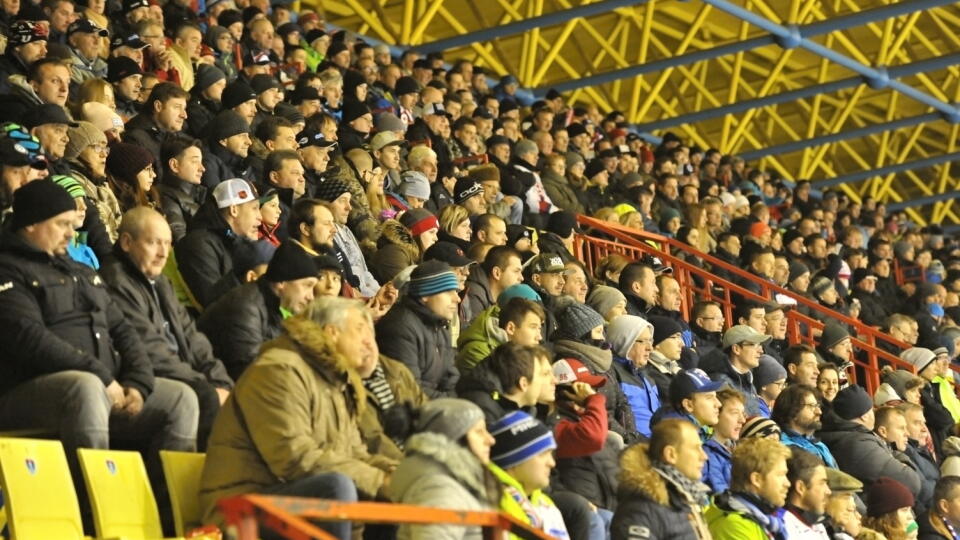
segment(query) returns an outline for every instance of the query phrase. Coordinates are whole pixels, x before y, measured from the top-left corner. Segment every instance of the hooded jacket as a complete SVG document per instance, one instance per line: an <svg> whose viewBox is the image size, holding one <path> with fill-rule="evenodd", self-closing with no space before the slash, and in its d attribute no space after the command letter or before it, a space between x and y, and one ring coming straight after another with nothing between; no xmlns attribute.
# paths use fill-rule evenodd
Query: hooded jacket
<svg viewBox="0 0 960 540"><path fill-rule="evenodd" d="M625 450L621 457L621 471L619 475L619 504L610 527L611 537L620 540L707 540L711 538L702 514L702 509L694 498L682 490L680 486L657 471L647 456L647 444L637 444Z"/></svg>
<svg viewBox="0 0 960 540"><path fill-rule="evenodd" d="M378 249L369 262L371 271L378 282L385 283L391 280L401 271L407 267L418 263L421 257L419 248L411 232L398 221L393 219L383 222L377 245Z"/></svg>
<svg viewBox="0 0 960 540"><path fill-rule="evenodd" d="M469 325L482 311L496 304L496 298L492 298L491 285L486 271L479 265L474 265L466 281L461 306L461 322L463 326Z"/></svg>
<svg viewBox="0 0 960 540"><path fill-rule="evenodd" d="M220 411L210 437L200 487L200 506L204 511L204 523L221 522L215 503L222 498L241 494L261 492L279 485L323 473L338 472L351 478L360 493L372 498L381 488L388 469L397 463L393 460L369 454L363 443L357 424L359 410L365 407L365 391L359 376L351 366L353 362L339 353L322 328L307 319L295 317L285 321L283 335L265 345L258 361L247 370Z"/></svg>
<svg viewBox="0 0 960 540"><path fill-rule="evenodd" d="M496 347L508 341L506 331L499 326L500 306L494 305L481 312L459 336L457 346L456 365L462 372L475 368L492 353Z"/></svg>
<svg viewBox="0 0 960 540"><path fill-rule="evenodd" d="M460 374L454 364L454 350L451 343L451 336L448 321L435 314L424 305L411 297L405 297L396 304L376 324L376 336L381 353L404 363L410 370L427 395L433 398L453 395L453 391Z"/></svg>

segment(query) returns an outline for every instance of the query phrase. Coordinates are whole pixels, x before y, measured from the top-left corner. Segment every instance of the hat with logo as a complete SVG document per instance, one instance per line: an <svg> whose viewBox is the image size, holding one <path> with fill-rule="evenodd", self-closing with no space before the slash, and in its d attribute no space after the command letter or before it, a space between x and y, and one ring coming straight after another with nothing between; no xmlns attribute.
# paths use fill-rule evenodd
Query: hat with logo
<svg viewBox="0 0 960 540"><path fill-rule="evenodd" d="M316 146L322 148L330 148L336 146L337 141L331 140L327 140L321 131L308 128L298 133L297 138L298 147L303 148L311 146Z"/></svg>
<svg viewBox="0 0 960 540"><path fill-rule="evenodd" d="M703 370L699 369L682 370L674 376L669 387L669 395L671 403L679 403L697 393L702 393L715 392L724 386L724 382L711 380Z"/></svg>
<svg viewBox="0 0 960 540"><path fill-rule="evenodd" d="M476 262L465 255L462 249L452 242L442 241L438 241L425 251L423 257L423 261L436 260L446 263L452 267L462 267L472 265Z"/></svg>
<svg viewBox="0 0 960 540"><path fill-rule="evenodd" d="M136 9L141 8L149 8L150 4L148 0L123 0L122 5L122 10L124 14L128 14Z"/></svg>
<svg viewBox="0 0 960 540"><path fill-rule="evenodd" d="M504 416L492 425L489 431L496 441L490 452L490 459L498 466L504 469L508 469L521 464L542 453L557 448L556 443L551 430L527 413L520 411L514 411Z"/></svg>
<svg viewBox="0 0 960 540"><path fill-rule="evenodd" d="M135 75L142 75L143 71L138 63L132 59L126 56L118 56L110 58L107 62L107 76L106 80L111 83L116 83L121 81L127 77Z"/></svg>
<svg viewBox="0 0 960 540"><path fill-rule="evenodd" d="M558 361L553 364L553 373L557 384L564 384L568 385L577 382L588 383L591 387L598 388L602 386L606 383L606 377L591 373L589 368L581 362L572 358L566 358Z"/></svg>
<svg viewBox="0 0 960 540"><path fill-rule="evenodd" d="M461 204L472 197L483 194L484 191L482 185L469 177L457 179L454 189L454 202L457 204Z"/></svg>
<svg viewBox="0 0 960 540"><path fill-rule="evenodd" d="M560 273L564 271L565 267L562 258L558 255L551 253L542 253L533 258L531 265L531 273Z"/></svg>
<svg viewBox="0 0 960 540"><path fill-rule="evenodd" d="M213 189L213 195L218 208L222 209L238 205L257 200L256 192L253 188L246 180L240 179L229 179L221 182Z"/></svg>
<svg viewBox="0 0 960 540"><path fill-rule="evenodd" d="M101 27L89 19L82 18L76 20L68 26L67 33L68 36L76 33L88 33L97 34L102 37L106 37L110 34L106 29Z"/></svg>
<svg viewBox="0 0 960 540"><path fill-rule="evenodd" d="M723 334L721 346L725 349L731 347L732 345L744 343L761 344L768 342L772 337L761 333L749 326L740 324L732 327Z"/></svg>
<svg viewBox="0 0 960 540"><path fill-rule="evenodd" d="M22 21L17 21L10 25L8 33L9 37L8 46L15 47L38 41L47 41L49 35L47 25L34 21Z"/></svg>
<svg viewBox="0 0 960 540"><path fill-rule="evenodd" d="M250 49L244 54L243 61L244 66L266 66L271 64L272 60L269 51Z"/></svg>
<svg viewBox="0 0 960 540"><path fill-rule="evenodd" d="M111 41L111 49L114 49L125 46L137 50L144 49L150 45L142 39L137 33L120 33L115 35Z"/></svg>

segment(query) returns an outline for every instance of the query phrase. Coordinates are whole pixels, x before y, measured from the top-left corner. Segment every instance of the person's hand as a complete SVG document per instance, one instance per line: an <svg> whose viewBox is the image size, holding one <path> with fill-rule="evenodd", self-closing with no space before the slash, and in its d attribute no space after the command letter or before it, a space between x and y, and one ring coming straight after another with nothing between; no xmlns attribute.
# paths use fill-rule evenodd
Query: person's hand
<svg viewBox="0 0 960 540"><path fill-rule="evenodd" d="M389 281L381 287L374 298L379 304L387 306L388 309L395 303L399 296L399 292L392 282L393 281Z"/></svg>
<svg viewBox="0 0 960 540"><path fill-rule="evenodd" d="M172 65L171 53L167 48L163 48L158 50L155 56L156 63L161 70L167 70L171 69Z"/></svg>
<svg viewBox="0 0 960 540"><path fill-rule="evenodd" d="M376 297L369 299L367 303L367 308L370 310L373 321L376 322L386 314L389 310L391 306L389 305L385 305L379 302Z"/></svg>
<svg viewBox="0 0 960 540"><path fill-rule="evenodd" d="M568 390L565 391L565 396L569 399L580 405L584 404L588 397L597 393L589 384L582 382L574 382L572 385L572 391Z"/></svg>
<svg viewBox="0 0 960 540"><path fill-rule="evenodd" d="M220 405L223 405L229 396L231 392L227 389L223 388L216 388L216 393L217 391L218 398Z"/></svg>
<svg viewBox="0 0 960 540"><path fill-rule="evenodd" d="M136 416L142 411L144 403L144 399L141 393L137 389L130 387L125 387L123 391L126 399L123 407L122 412L130 416Z"/></svg>
<svg viewBox="0 0 960 540"><path fill-rule="evenodd" d="M520 201L517 197L507 195L503 197L502 201L506 203L507 205L512 206Z"/></svg>
<svg viewBox="0 0 960 540"><path fill-rule="evenodd" d="M124 395L124 390L116 380L115 380L106 387L106 393L111 404L111 412L118 412L122 409L126 399Z"/></svg>

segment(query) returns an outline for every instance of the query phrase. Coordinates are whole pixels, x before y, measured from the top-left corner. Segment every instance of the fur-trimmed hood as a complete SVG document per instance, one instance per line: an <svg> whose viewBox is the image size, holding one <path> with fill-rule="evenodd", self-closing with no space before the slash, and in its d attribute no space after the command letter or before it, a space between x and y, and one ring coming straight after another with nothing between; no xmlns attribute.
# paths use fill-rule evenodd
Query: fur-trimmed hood
<svg viewBox="0 0 960 540"><path fill-rule="evenodd" d="M383 222L380 227L380 235L377 241L377 247L381 248L388 244L392 244L397 246L404 250L413 260L419 260L420 256L420 250L411 232L397 220L393 219L388 219Z"/></svg>
<svg viewBox="0 0 960 540"><path fill-rule="evenodd" d="M484 467L477 457L462 445L452 441L447 437L441 434L429 432L422 432L414 435L407 440L405 447L406 455L418 455L429 459L444 467L451 476L479 498L484 498L486 493L484 482Z"/></svg>
<svg viewBox="0 0 960 540"><path fill-rule="evenodd" d="M669 494L667 484L664 478L655 471L648 456L648 445L644 443L638 443L626 449L621 456L621 469L618 475L619 489L623 494L638 494L658 504L665 506L669 504Z"/></svg>

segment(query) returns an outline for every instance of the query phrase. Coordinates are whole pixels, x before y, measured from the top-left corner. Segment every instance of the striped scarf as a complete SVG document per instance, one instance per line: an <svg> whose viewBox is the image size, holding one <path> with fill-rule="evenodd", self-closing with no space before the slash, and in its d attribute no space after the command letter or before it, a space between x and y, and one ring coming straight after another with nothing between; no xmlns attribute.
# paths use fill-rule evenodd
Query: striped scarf
<svg viewBox="0 0 960 540"><path fill-rule="evenodd" d="M389 409L396 405L396 399L392 390L387 381L383 367L378 363L372 375L362 382L367 390L375 399L381 412Z"/></svg>

